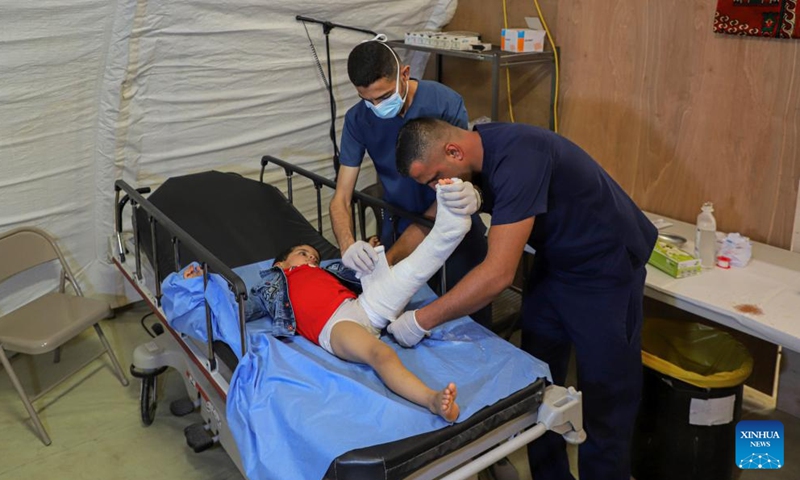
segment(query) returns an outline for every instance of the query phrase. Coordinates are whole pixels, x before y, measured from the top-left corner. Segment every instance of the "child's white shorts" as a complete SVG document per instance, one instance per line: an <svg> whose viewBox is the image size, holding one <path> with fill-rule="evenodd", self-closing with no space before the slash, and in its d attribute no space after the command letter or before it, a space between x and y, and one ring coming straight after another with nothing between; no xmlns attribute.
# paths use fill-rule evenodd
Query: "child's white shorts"
<svg viewBox="0 0 800 480"><path fill-rule="evenodd" d="M360 303L358 298L354 299L348 299L343 302L332 315L325 325L320 333L318 340L321 347L329 353L334 354L330 343L331 333L334 325L342 321L351 321L361 325L376 337L380 337L380 330L373 326Z"/></svg>

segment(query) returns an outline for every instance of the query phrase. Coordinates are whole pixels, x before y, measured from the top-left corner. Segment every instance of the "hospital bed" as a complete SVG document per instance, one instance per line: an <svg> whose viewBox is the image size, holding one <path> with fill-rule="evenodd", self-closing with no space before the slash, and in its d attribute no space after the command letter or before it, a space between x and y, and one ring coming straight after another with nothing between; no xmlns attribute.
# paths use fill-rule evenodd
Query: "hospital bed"
<svg viewBox="0 0 800 480"><path fill-rule="evenodd" d="M251 323L245 325L244 306L248 287L236 269L254 265L297 243L307 243L317 248L323 259L335 258L339 251L322 236L321 188L336 188L332 181L270 156L263 157L260 182L228 173L210 172L171 178L146 198L149 189L136 189L120 179L115 182L116 202L113 262L158 318L164 333L135 349L130 373L141 379L141 414L144 425L152 423L157 403L156 388L157 376L171 366L181 373L189 399L172 403L170 409L178 416L199 408L203 421L185 429L187 442L197 453L219 442L243 474L254 476L249 457L243 458L226 414L238 366L254 356L247 354L254 337L250 337ZM542 376L457 423L417 435L353 449L333 458L322 478L348 480L381 478L396 479L468 478L552 429L573 444L583 442L580 392L549 384ZM232 299L233 318L215 319L207 300L204 307L204 339L171 327L163 303L162 281L192 261L199 262L204 272L202 284L208 289L214 277L222 280ZM316 192L317 226L316 230L294 206L293 179L294 173L311 181ZM381 209L392 222L400 218L420 219L358 191L353 194L355 203ZM287 182L287 194L262 180L269 163L284 169ZM217 339L220 327L236 334ZM124 230L123 218L130 214L130 230ZM482 328L467 320L463 328L476 328ZM339 426L341 435L347 435L347 426ZM281 435L270 430L262 435ZM414 355L412 349L399 353ZM312 350L300 353L313 356Z"/></svg>

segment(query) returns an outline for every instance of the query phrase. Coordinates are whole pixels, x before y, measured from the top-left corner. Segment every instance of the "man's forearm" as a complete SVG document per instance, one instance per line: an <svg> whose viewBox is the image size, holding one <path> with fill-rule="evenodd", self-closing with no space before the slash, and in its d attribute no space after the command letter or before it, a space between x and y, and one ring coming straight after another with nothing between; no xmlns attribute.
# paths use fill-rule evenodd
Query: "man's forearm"
<svg viewBox="0 0 800 480"><path fill-rule="evenodd" d="M340 202L336 202L332 201L330 207L331 222L333 231L341 252L343 252L355 242L355 238L352 232L352 215L349 207L343 207Z"/></svg>
<svg viewBox="0 0 800 480"><path fill-rule="evenodd" d="M487 305L501 292L510 285L513 280L513 276L509 277L506 273L490 267L483 262L473 269L451 290L430 304L418 310L415 315L418 323L422 328L429 330L447 321L471 314Z"/></svg>

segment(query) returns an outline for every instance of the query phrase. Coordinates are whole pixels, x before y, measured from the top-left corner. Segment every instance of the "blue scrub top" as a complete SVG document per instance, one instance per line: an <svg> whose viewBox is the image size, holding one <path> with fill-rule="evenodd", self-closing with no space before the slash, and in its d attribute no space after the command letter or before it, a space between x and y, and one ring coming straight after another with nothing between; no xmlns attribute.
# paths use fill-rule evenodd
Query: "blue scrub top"
<svg viewBox="0 0 800 480"><path fill-rule="evenodd" d="M414 213L423 213L435 201L435 192L429 187L399 174L396 166L395 151L397 138L402 125L415 118L426 117L438 118L461 128L468 129L468 117L461 96L451 89L437 82L420 80L413 101L404 116L398 116L388 119L379 119L361 100L346 113L340 151L340 164L351 167L360 167L366 151L372 159L380 181L384 188L384 200L391 204ZM409 221L399 221L398 235L409 225ZM384 222L384 238L391 230L390 222Z"/></svg>
<svg viewBox="0 0 800 480"><path fill-rule="evenodd" d="M603 265L624 247L634 266L644 265L648 260L657 236L657 230L619 185L582 149L565 138L545 129L522 124L491 123L476 126L484 149L482 171L476 180L485 195L483 210L492 215L491 225L508 224L535 217L534 227L528 242L536 250L537 262L541 258L547 265L549 271L566 279L604 277Z"/></svg>

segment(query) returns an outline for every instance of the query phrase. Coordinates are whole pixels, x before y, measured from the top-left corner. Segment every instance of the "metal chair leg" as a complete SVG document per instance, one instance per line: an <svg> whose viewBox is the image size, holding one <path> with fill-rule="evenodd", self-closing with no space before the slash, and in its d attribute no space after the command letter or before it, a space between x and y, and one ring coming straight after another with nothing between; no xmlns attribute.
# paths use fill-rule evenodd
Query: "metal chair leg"
<svg viewBox="0 0 800 480"><path fill-rule="evenodd" d="M0 361L5 369L11 380L11 381L30 416L38 435L45 446L49 446L51 444L51 440L43 426L38 416L13 369L5 353L5 351L0 345Z"/></svg>
<svg viewBox="0 0 800 480"><path fill-rule="evenodd" d="M94 324L94 328L98 335L106 351L109 356L114 368L116 374L118 378L123 386L128 386L129 382L127 378L124 374L119 363L106 338L99 324Z"/></svg>

